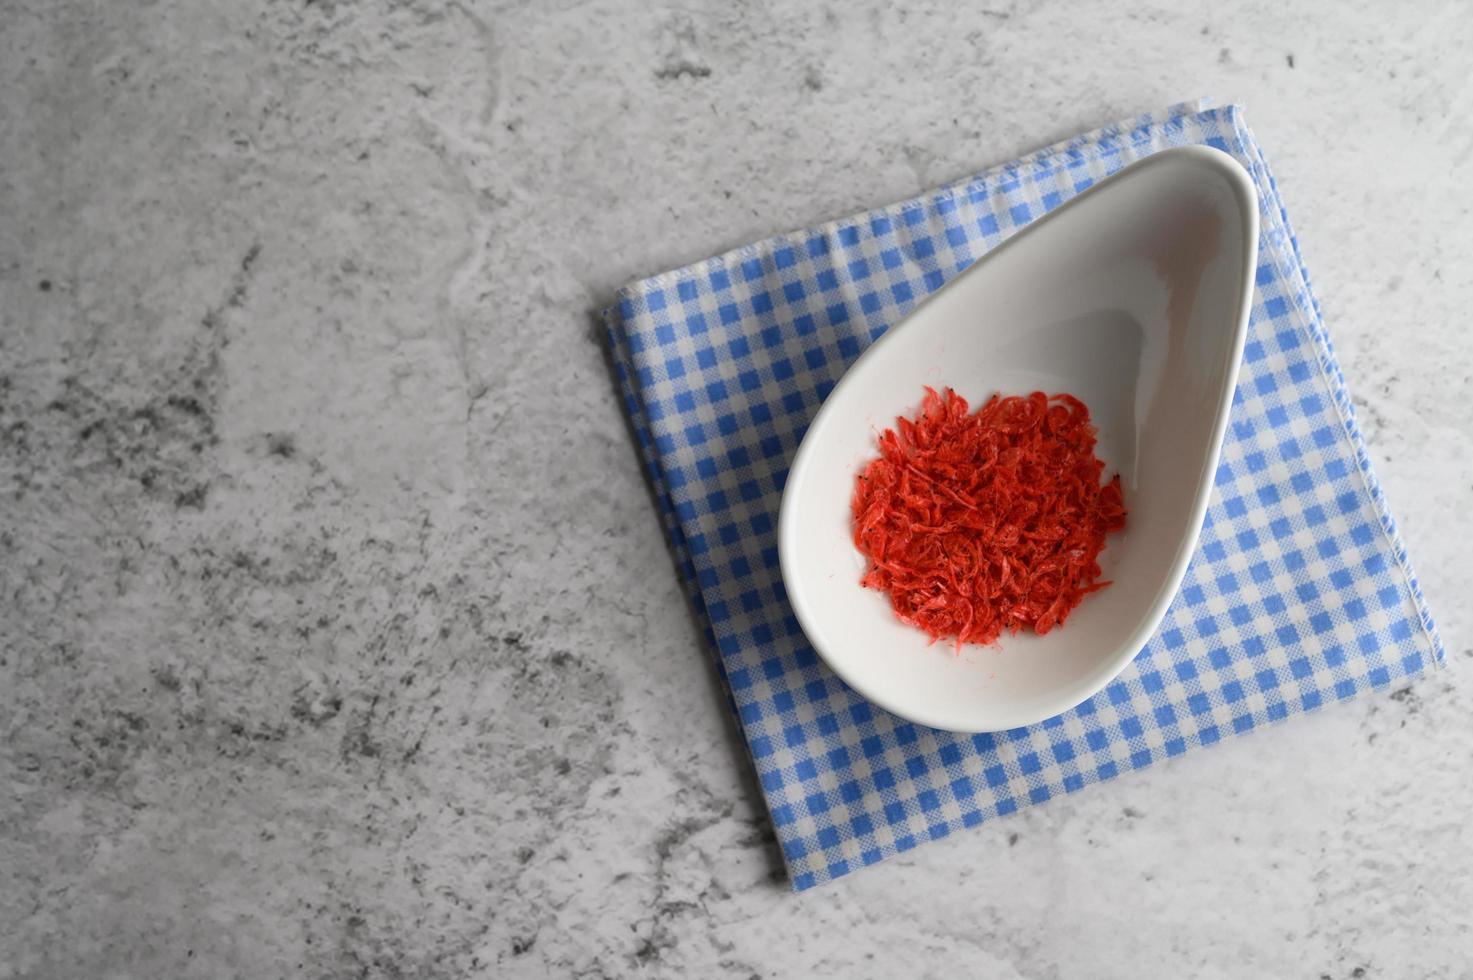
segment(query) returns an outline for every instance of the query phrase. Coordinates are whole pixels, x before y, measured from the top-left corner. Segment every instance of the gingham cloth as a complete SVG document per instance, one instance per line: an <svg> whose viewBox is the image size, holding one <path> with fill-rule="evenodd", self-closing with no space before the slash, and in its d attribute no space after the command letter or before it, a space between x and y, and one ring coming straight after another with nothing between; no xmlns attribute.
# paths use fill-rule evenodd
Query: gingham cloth
<svg viewBox="0 0 1473 980"><path fill-rule="evenodd" d="M1238 107L1202 109L1192 104L1105 128L901 204L766 241L626 287L606 317L617 379L692 601L715 650L759 774L793 886L800 891L969 826L1422 672L1445 657L1369 461L1274 181ZM1234 155L1257 182L1262 217L1257 284L1243 364L1205 526L1182 588L1155 636L1117 680L1079 707L1039 724L998 734L961 735L910 724L866 702L829 671L809 646L788 604L779 572L776 526L783 482L806 426L841 375L869 344L931 292L1017 230L1120 168L1167 146L1204 143Z"/></svg>

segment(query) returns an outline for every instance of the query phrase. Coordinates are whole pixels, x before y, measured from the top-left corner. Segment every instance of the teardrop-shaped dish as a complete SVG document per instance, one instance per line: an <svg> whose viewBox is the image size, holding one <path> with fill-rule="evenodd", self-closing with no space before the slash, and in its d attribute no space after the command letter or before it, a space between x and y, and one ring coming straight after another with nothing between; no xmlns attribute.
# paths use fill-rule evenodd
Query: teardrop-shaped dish
<svg viewBox="0 0 1473 980"><path fill-rule="evenodd" d="M895 325L862 356L833 390L808 430L786 480L779 529L780 560L787 594L810 642L836 673L870 701L919 724L957 731L997 731L1031 724L1065 711L1099 691L1133 659L1160 623L1182 580L1200 532L1228 419L1250 311L1258 238L1257 196L1251 178L1235 160L1216 149L1192 146L1163 150L1098 183L987 254ZM995 647L930 644L925 634L896 620L885 595L859 586L865 563L852 541L850 501L857 472L876 452L876 434L917 409L924 386L952 387L978 407L991 393L1068 392L1085 401L1099 430L1097 451L1109 474L1120 473L1129 515L1126 529L1110 536L1100 561L1111 586L1086 598L1062 626L1045 636L1005 634Z"/></svg>

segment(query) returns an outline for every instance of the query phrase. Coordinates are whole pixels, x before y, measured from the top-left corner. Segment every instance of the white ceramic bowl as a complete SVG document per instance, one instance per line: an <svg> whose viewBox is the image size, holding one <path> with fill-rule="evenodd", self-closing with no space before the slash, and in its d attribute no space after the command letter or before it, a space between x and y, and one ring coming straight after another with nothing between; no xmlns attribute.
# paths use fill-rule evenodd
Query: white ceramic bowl
<svg viewBox="0 0 1473 980"><path fill-rule="evenodd" d="M1155 631L1180 584L1200 532L1228 416L1250 310L1258 234L1257 198L1251 178L1231 157L1208 147L1164 149L1121 171L1029 226L955 278L879 339L844 376L812 422L791 468L782 503L779 533L781 566L788 595L809 641L839 676L874 703L922 725L959 731L996 731L1035 723L1069 709L1099 691L1127 665ZM897 621L884 594L859 586L866 562L852 542L850 501L857 472L876 452L876 434L919 406L923 385L954 388L977 407L992 393L1069 392L1085 401L1099 430L1098 455L1122 481L1129 516L1126 529L1110 536L1100 562L1112 586L1085 598L1063 626L1044 636L1007 634L993 647L930 644L922 632Z"/></svg>

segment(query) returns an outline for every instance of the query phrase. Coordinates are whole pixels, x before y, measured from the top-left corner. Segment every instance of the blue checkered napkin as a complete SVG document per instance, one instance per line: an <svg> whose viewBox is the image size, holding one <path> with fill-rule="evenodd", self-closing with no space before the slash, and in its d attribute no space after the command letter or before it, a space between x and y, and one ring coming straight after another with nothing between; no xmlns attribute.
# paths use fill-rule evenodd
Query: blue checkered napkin
<svg viewBox="0 0 1473 980"><path fill-rule="evenodd" d="M795 890L802 890L971 825L1427 670L1444 655L1369 463L1273 178L1237 107L1183 107L1098 131L905 203L764 242L626 287L607 319L619 383L693 602L718 654L763 787ZM1168 145L1207 144L1232 154L1256 179L1263 216L1256 291L1240 379L1206 523L1186 580L1158 632L1123 674L1090 701L1038 725L998 734L957 735L910 724L862 700L823 665L800 632L781 583L775 531L783 481L806 426L833 385L864 348L942 283L1023 226L1113 172Z"/></svg>

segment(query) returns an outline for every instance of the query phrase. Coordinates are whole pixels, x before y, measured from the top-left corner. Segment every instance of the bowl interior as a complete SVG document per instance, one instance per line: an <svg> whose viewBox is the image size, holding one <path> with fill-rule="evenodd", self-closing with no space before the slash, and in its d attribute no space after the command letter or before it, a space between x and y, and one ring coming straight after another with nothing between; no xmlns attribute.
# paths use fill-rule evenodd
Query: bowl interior
<svg viewBox="0 0 1473 980"><path fill-rule="evenodd" d="M846 681L879 705L924 725L963 731L998 730L1036 722L1068 709L1100 689L1128 663L1158 624L1181 580L1200 529L1241 353L1256 250L1256 203L1250 179L1228 156L1202 147L1160 152L1096 186L988 255L909 315L866 353L831 394L803 441L785 489L779 538L785 584L799 619L815 648ZM923 385L954 388L976 406L993 393L1069 392L1087 403L1099 432L1097 453L1124 484L1127 529L1111 536L1100 562L1112 586L1085 599L1063 626L1044 637L1006 634L997 647L931 645L924 634L895 620L885 595L859 586L865 562L852 543L849 504L856 474L875 453L876 434L919 405Z"/></svg>

